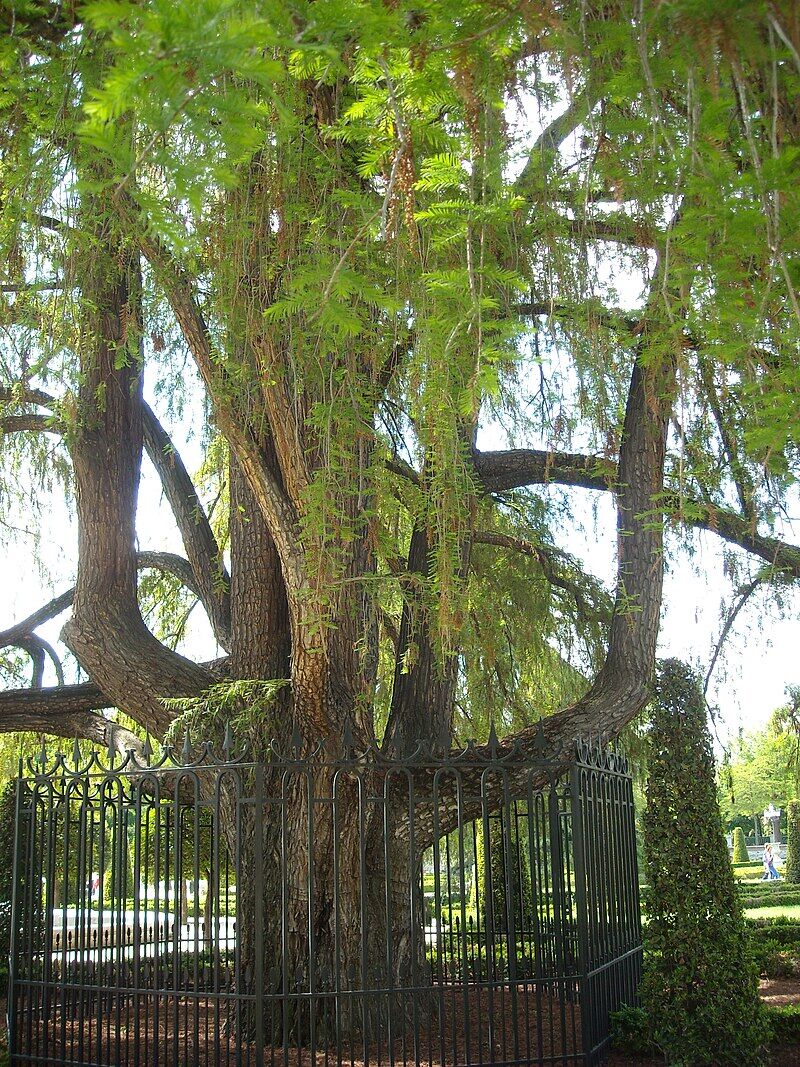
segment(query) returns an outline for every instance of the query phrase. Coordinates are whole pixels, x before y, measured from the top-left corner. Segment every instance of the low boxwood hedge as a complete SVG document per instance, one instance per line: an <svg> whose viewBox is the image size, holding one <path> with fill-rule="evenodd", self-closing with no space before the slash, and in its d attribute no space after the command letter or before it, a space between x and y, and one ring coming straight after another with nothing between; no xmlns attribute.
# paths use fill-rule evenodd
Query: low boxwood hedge
<svg viewBox="0 0 800 1067"><path fill-rule="evenodd" d="M650 1024L646 1011L640 1007L623 1006L623 1008L611 1015L611 1040L613 1048L628 1055L635 1056L657 1056L660 1052L650 1036ZM800 1044L800 1005L783 1005L781 1006L766 1006L764 1010L770 1034L770 1043L774 1045L785 1045Z"/></svg>
<svg viewBox="0 0 800 1067"><path fill-rule="evenodd" d="M768 907L780 905L787 906L795 906L800 905L800 887L786 884L773 882L771 886L767 882L754 885L739 885L740 899L744 908Z"/></svg>

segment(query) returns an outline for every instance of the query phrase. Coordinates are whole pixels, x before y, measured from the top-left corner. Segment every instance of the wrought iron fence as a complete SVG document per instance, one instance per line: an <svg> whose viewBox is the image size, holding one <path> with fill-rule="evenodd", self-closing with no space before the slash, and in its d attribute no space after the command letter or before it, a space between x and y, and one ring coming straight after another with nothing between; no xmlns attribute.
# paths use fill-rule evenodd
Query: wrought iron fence
<svg viewBox="0 0 800 1067"><path fill-rule="evenodd" d="M423 751L389 762L374 750L331 759L321 750L306 752L296 738L285 753L274 746L262 762L233 753L229 737L217 758L209 745L119 762L42 754L18 778L8 1033L13 1063L196 1067L287 1065L511 1065L596 1063L608 1040L609 1012L635 1001L642 961L632 786L626 761L620 755L584 744L551 763L495 742L440 760Z"/></svg>

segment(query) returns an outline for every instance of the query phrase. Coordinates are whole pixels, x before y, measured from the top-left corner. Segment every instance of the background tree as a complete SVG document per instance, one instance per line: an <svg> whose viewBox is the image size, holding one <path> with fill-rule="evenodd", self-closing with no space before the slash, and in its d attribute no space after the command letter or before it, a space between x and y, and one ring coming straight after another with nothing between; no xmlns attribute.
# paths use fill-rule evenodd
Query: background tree
<svg viewBox="0 0 800 1067"><path fill-rule="evenodd" d="M194 700L198 734L219 739L232 716L255 752L296 730L336 755L345 736L394 756L418 744L440 753L484 714L528 745L541 710L549 744L569 743L578 732L615 736L647 702L661 607L665 523L710 530L754 557L759 585L785 587L800 575L800 549L781 538L777 517L795 478L798 309L797 58L800 40L793 3L724 5L705 14L694 3L500 6L489 0L384 5L383 0L98 2L80 7L3 5L0 245L4 264L0 390L6 508L56 489L74 499L78 552L74 584L0 635L9 687L0 697L0 726L134 746L143 729L163 739L180 700ZM613 495L618 515L617 582L609 595L556 543L575 490ZM184 552L138 551L137 493L145 456L161 482ZM332 952L332 826L317 825L318 957ZM190 597L201 603L219 649L203 661L180 642ZM202 426L202 478L193 478L180 451L180 405ZM343 862L338 907L360 922L358 863ZM220 704L219 686L269 682L269 699ZM72 659L41 637L42 623L69 611L60 636ZM289 852L288 880L304 885L306 857ZM115 706L137 725L132 732L100 712ZM307 945L299 937L290 967L301 972ZM296 926L305 930L308 911L298 890ZM410 889L397 885L398 929ZM291 809L302 826L306 799L298 794ZM154 599L162 616L145 625ZM18 682L27 661L31 688Z"/></svg>
<svg viewBox="0 0 800 1067"><path fill-rule="evenodd" d="M740 1067L764 1062L766 1029L758 993L758 974L749 950L743 914L721 826L716 796L714 759L706 721L706 706L699 680L678 660L667 660L662 667L652 705L647 806L643 823L648 894L647 953L642 995L656 1045L664 1051L668 1063L678 1065L728 1064Z"/></svg>

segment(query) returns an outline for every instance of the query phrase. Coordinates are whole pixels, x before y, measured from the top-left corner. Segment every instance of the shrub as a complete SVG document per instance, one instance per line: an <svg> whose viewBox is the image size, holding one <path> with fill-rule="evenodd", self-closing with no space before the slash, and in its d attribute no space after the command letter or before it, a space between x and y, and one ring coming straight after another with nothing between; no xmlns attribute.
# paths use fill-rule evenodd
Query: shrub
<svg viewBox="0 0 800 1067"><path fill-rule="evenodd" d="M733 835L733 863L749 863L749 857L742 828L737 826L734 830Z"/></svg>
<svg viewBox="0 0 800 1067"><path fill-rule="evenodd" d="M758 994L758 974L751 951L718 809L712 748L706 722L706 707L699 681L688 668L675 659L661 666L652 704L647 805L644 817L645 858L650 888L648 942L642 997L650 1022L650 1036L672 1065L750 1067L763 1063L768 1030Z"/></svg>
<svg viewBox="0 0 800 1067"><path fill-rule="evenodd" d="M770 1028L772 1041L778 1044L793 1044L800 1043L800 1005L785 1005L766 1008L768 1023Z"/></svg>
<svg viewBox="0 0 800 1067"><path fill-rule="evenodd" d="M787 853L783 875L786 882L793 883L800 883L800 804L794 800L788 803L787 812Z"/></svg>

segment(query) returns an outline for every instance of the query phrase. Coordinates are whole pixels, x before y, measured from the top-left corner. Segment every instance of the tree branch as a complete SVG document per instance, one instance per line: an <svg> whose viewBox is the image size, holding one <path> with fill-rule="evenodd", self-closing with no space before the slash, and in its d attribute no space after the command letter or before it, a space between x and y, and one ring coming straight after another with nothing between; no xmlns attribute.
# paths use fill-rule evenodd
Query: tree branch
<svg viewBox="0 0 800 1067"><path fill-rule="evenodd" d="M178 527L186 550L192 576L190 581L186 574L180 575L182 582L196 593L204 606L216 638L222 647L229 651L231 627L230 580L221 552L193 483L180 456L163 427L149 406L143 402L143 425L145 449L158 474Z"/></svg>
<svg viewBox="0 0 800 1067"><path fill-rule="evenodd" d="M612 489L616 483L617 473L616 463L597 457L579 454L559 453L533 449L513 449L504 451L482 452L474 450L473 461L477 475L487 492L498 492L535 484L554 484L578 486L589 489L600 490Z"/></svg>
<svg viewBox="0 0 800 1067"><path fill-rule="evenodd" d="M601 98L604 86L602 81L595 85L590 85L574 96L568 107L547 126L539 135L529 153L527 162L514 184L514 192L518 195L527 196L535 189L537 181L546 171L547 160L555 155L569 135L584 123Z"/></svg>
<svg viewBox="0 0 800 1067"><path fill-rule="evenodd" d="M107 743L109 729L120 730L125 734L130 734L94 712L114 705L92 682L80 684L36 689L21 689L0 691L0 732L40 732L68 738L81 737L100 743Z"/></svg>
<svg viewBox="0 0 800 1067"><path fill-rule="evenodd" d="M9 434L17 432L48 432L56 434L60 432L53 423L53 419L49 416L38 414L25 414L21 415L0 416L0 434Z"/></svg>
<svg viewBox="0 0 800 1067"><path fill-rule="evenodd" d="M213 347L203 315L197 303L189 277L158 238L142 230L135 206L122 194L119 209L136 233L140 248L161 283L209 393L214 401L217 420L235 455L239 466L268 525L278 550L287 591L298 597L303 589L303 558L298 535L296 512L284 489L263 461L258 445L232 399L236 390L220 388L220 382L224 380L224 371L214 357Z"/></svg>

